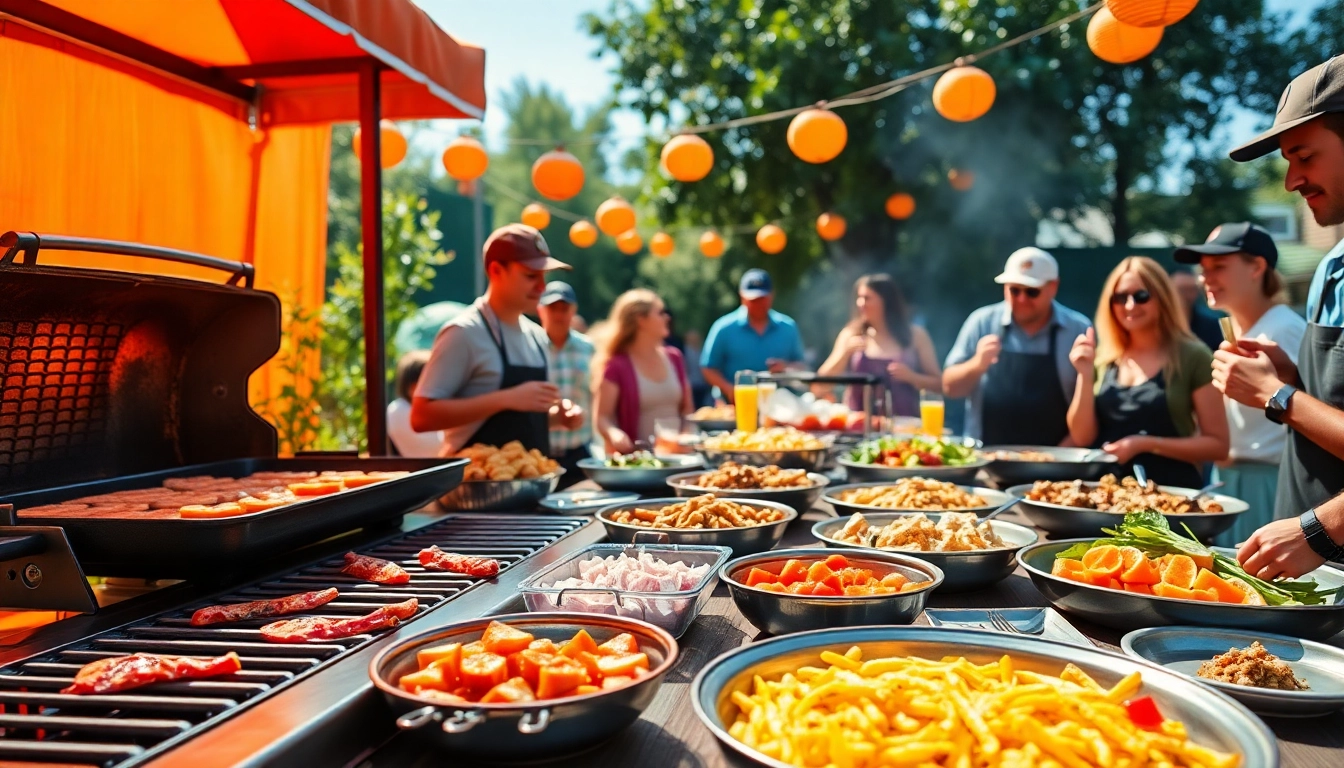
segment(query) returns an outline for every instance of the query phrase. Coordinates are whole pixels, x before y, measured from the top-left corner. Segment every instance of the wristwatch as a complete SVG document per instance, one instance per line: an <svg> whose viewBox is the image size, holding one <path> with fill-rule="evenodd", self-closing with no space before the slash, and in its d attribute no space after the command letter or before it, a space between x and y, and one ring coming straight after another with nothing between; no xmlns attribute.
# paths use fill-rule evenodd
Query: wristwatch
<svg viewBox="0 0 1344 768"><path fill-rule="evenodd" d="M1283 418L1286 413L1290 399L1299 390L1291 385L1285 384L1278 389L1266 403L1264 408L1266 417L1275 424L1283 424Z"/></svg>
<svg viewBox="0 0 1344 768"><path fill-rule="evenodd" d="M1344 557L1344 546L1334 543L1317 517L1315 508L1308 510L1299 517L1300 525L1307 542L1314 552L1327 560L1335 560Z"/></svg>

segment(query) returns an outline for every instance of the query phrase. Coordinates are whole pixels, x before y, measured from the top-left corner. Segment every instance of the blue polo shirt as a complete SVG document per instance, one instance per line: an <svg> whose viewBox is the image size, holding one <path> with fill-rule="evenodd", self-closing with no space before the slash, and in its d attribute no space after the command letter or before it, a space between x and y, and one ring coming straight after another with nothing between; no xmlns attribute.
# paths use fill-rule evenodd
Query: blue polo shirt
<svg viewBox="0 0 1344 768"><path fill-rule="evenodd" d="M700 358L700 366L718 371L731 383L737 371L748 370L762 372L768 369L767 360L776 359L794 363L804 361L804 352L801 337L794 321L784 314L770 310L768 324L763 333L758 333L750 324L745 306L718 319L710 328Z"/></svg>
<svg viewBox="0 0 1344 768"><path fill-rule="evenodd" d="M1344 327L1344 241L1340 241L1322 260L1315 271L1307 297L1306 312L1306 320L1312 321L1318 304L1321 309L1321 315L1317 321L1318 325L1329 327ZM1325 283L1328 278L1334 278L1334 286L1328 294L1322 295Z"/></svg>

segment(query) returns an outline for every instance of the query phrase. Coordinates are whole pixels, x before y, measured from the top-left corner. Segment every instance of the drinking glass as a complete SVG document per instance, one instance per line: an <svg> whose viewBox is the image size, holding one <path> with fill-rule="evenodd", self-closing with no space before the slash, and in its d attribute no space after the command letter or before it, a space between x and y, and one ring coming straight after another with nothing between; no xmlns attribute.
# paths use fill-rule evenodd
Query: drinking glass
<svg viewBox="0 0 1344 768"><path fill-rule="evenodd" d="M943 396L939 393L921 390L920 397L921 431L926 434L935 437L942 437L944 426L945 406Z"/></svg>
<svg viewBox="0 0 1344 768"><path fill-rule="evenodd" d="M745 370L736 372L734 379L734 402L736 414L737 430L753 432L758 429L758 381L756 372Z"/></svg>

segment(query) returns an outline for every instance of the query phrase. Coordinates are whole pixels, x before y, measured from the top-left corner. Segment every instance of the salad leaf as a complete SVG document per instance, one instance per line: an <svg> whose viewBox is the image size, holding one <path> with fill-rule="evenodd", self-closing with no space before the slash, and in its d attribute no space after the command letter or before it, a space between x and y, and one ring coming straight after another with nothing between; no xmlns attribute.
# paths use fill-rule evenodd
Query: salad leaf
<svg viewBox="0 0 1344 768"><path fill-rule="evenodd" d="M886 436L861 445L852 450L849 456L851 461L864 464L873 464L882 463L887 457L899 457L899 465L915 467L924 465L919 454L927 454L938 457L942 465L951 466L960 466L973 462L976 458L976 451L972 447L939 439L921 436L906 438Z"/></svg>

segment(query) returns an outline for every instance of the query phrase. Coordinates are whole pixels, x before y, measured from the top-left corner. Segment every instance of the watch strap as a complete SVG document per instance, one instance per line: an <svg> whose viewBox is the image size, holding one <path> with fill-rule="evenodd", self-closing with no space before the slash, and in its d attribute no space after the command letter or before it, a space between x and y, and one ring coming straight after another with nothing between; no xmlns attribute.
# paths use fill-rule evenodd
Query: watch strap
<svg viewBox="0 0 1344 768"><path fill-rule="evenodd" d="M1344 548L1337 544L1332 540L1317 516L1314 508L1308 510L1299 517L1301 528L1308 544L1315 553L1328 560L1336 559L1344 552Z"/></svg>

